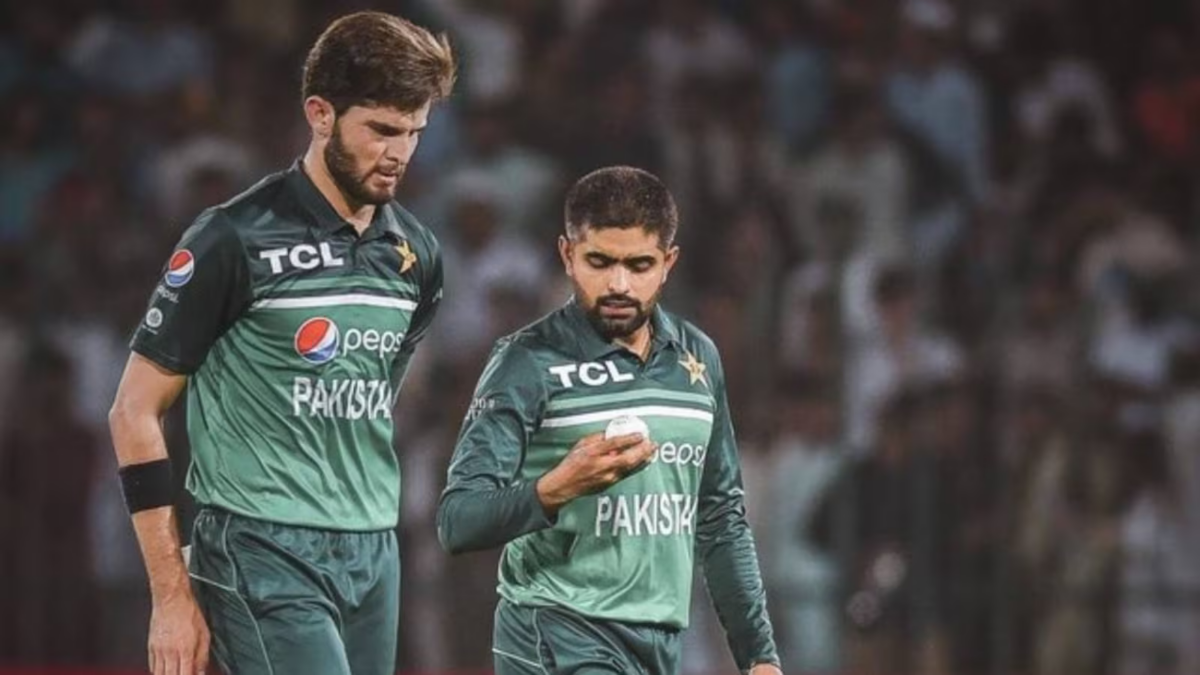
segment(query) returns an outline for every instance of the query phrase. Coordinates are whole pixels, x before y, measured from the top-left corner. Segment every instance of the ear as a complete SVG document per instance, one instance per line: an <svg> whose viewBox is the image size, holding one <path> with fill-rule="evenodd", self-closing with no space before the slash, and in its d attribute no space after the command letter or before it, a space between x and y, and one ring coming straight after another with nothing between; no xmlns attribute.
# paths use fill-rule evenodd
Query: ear
<svg viewBox="0 0 1200 675"><path fill-rule="evenodd" d="M304 113L314 138L324 140L332 136L334 124L336 120L336 113L332 104L328 101L318 96L310 96L304 102Z"/></svg>
<svg viewBox="0 0 1200 675"><path fill-rule="evenodd" d="M667 281L670 272L678 260L680 252L680 248L676 245L672 245L666 252L664 258L664 268L662 281L665 283Z"/></svg>
<svg viewBox="0 0 1200 675"><path fill-rule="evenodd" d="M558 251L565 270L568 276L573 277L573 262L571 256L571 242L566 236L560 235L558 241Z"/></svg>

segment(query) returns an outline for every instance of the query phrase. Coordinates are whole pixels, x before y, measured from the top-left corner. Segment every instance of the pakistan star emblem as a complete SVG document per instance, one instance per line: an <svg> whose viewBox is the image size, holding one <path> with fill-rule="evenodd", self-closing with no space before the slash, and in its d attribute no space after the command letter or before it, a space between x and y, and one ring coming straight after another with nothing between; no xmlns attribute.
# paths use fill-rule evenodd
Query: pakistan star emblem
<svg viewBox="0 0 1200 675"><path fill-rule="evenodd" d="M697 360L695 356L689 352L685 352L687 359L677 362L687 371L691 385L701 381L707 388L708 384L704 374L706 370L706 365Z"/></svg>
<svg viewBox="0 0 1200 675"><path fill-rule="evenodd" d="M405 240L394 247L401 258L400 273L403 274L410 270L417 261L417 255L413 253L407 240Z"/></svg>

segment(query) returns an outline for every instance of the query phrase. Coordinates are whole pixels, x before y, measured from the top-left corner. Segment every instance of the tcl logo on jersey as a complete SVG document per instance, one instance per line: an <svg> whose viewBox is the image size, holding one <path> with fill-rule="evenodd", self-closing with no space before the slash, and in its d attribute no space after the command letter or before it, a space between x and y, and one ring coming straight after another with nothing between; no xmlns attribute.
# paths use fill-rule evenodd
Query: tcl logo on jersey
<svg viewBox="0 0 1200 675"><path fill-rule="evenodd" d="M264 250L259 253L259 258L270 262L272 274L278 274L283 272L285 259L294 269L311 270L320 267L340 267L345 265L345 258L337 257L333 254L330 243L324 241L319 247L308 244L302 244L289 248L279 248Z"/></svg>
<svg viewBox="0 0 1200 675"><path fill-rule="evenodd" d="M168 263L165 278L165 283L172 288L178 288L188 283L194 274L195 266L195 260L193 255L188 249L180 249L173 254Z"/></svg>
<svg viewBox="0 0 1200 675"><path fill-rule="evenodd" d="M594 362L553 366L548 368L550 373L558 376L563 387L568 388L574 387L575 377L586 386L598 386L613 382L619 382L630 381L634 379L634 374L620 372L615 362L610 359L602 363Z"/></svg>
<svg viewBox="0 0 1200 675"><path fill-rule="evenodd" d="M362 349L374 353L382 360L399 351L405 334L398 331L381 331L374 329L361 330L357 328L352 328L346 331L344 337L335 322L325 317L315 317L304 322L298 329L294 338L294 349L300 357L311 364L320 365L327 363L339 354L343 356L351 352Z"/></svg>

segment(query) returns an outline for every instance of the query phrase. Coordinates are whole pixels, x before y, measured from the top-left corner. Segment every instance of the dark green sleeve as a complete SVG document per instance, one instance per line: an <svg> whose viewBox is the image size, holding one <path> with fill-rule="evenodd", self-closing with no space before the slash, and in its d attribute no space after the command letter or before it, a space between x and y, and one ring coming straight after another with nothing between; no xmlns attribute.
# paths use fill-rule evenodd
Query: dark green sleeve
<svg viewBox="0 0 1200 675"><path fill-rule="evenodd" d="M520 536L552 526L537 497L535 483L517 480L529 439L540 417L545 399L545 390L540 371L526 349L510 342L503 342L494 349L478 385L458 439L448 472L447 485L441 497L437 517L439 541L451 554L496 547Z"/></svg>
<svg viewBox="0 0 1200 675"><path fill-rule="evenodd" d="M753 538L745 516L744 494L733 426L730 416L723 373L715 356L709 362L717 367L711 381L718 406L700 490L697 530L697 551L708 589L737 665L743 672L760 663L779 663L772 627L767 613L766 600Z"/></svg>
<svg viewBox="0 0 1200 675"><path fill-rule="evenodd" d="M242 313L252 297L249 269L240 237L220 211L208 210L202 214L184 234L169 259L148 304L148 309L131 340L131 349L171 371L180 374L192 374L203 363L211 347Z"/></svg>

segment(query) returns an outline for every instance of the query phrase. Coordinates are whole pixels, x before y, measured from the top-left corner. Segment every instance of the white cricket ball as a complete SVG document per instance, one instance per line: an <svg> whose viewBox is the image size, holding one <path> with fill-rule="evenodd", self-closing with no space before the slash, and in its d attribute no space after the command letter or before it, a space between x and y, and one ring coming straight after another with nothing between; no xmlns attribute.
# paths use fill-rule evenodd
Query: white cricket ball
<svg viewBox="0 0 1200 675"><path fill-rule="evenodd" d="M641 419L635 416L620 416L611 420L606 427L604 437L608 439L629 434L641 434L644 439L649 439L649 429L647 424Z"/></svg>

